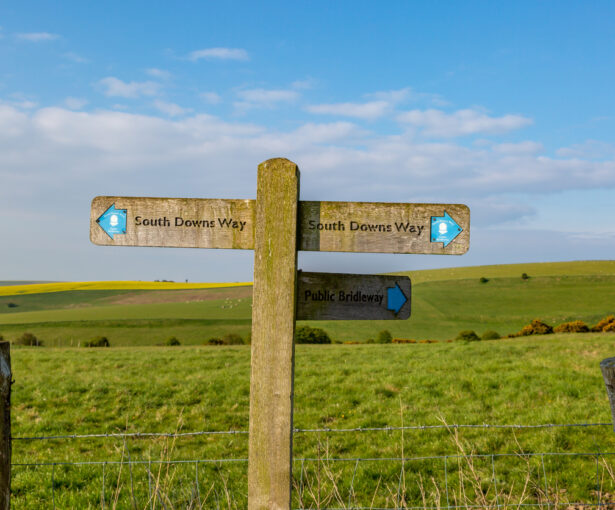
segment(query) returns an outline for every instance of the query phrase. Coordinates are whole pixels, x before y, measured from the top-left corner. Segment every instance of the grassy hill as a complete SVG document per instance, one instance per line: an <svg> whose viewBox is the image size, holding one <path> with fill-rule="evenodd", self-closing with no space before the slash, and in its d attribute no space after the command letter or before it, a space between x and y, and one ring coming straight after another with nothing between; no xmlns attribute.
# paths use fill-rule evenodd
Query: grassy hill
<svg viewBox="0 0 615 510"><path fill-rule="evenodd" d="M413 282L411 319L404 321L321 321L308 324L326 329L335 341L362 341L376 337L379 331L386 329L399 338L444 340L454 338L460 330L473 329L480 333L493 329L503 335L515 332L536 317L552 324L578 319L592 325L606 315L615 312L615 261L587 261L577 262L483 266L407 272ZM209 338L236 332L245 338L250 330L251 310L251 285L231 283L229 287L205 288L199 284L168 284L168 291L160 287L147 291L143 282L112 282L111 288L105 288L105 282L83 284L53 284L55 291L33 292L23 286L14 287L19 294L7 294L9 287L2 287L0 294L0 334L11 340L26 331L32 332L50 346L76 346L97 335L107 336L113 345L153 345L162 343L168 337L175 336L184 344L200 344ZM521 279L523 273L529 275L529 279ZM66 285L67 291L57 285Z"/></svg>

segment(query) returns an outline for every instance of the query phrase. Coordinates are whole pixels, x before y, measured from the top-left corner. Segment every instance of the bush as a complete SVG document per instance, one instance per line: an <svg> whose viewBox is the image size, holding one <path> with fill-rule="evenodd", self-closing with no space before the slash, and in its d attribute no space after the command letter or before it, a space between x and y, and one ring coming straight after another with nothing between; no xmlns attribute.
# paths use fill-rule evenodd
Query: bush
<svg viewBox="0 0 615 510"><path fill-rule="evenodd" d="M463 330L457 335L456 340L461 341L471 342L472 341L479 341L480 339L476 332L472 330Z"/></svg>
<svg viewBox="0 0 615 510"><path fill-rule="evenodd" d="M524 272L523 274L522 272L521 279L524 280L528 280L530 278L528 274Z"/></svg>
<svg viewBox="0 0 615 510"><path fill-rule="evenodd" d="M613 315L609 315L603 319L598 322L595 326L591 328L592 331L597 332L601 332L605 331L605 328L610 326L608 325L613 324L615 323L615 316Z"/></svg>
<svg viewBox="0 0 615 510"><path fill-rule="evenodd" d="M417 340L413 339L396 338L392 338L392 343L397 344L413 344L417 343Z"/></svg>
<svg viewBox="0 0 615 510"><path fill-rule="evenodd" d="M608 324L601 330L604 332L610 333L615 332L615 322L612 322Z"/></svg>
<svg viewBox="0 0 615 510"><path fill-rule="evenodd" d="M377 337L376 342L380 344L385 344L392 343L392 337L391 333L387 330L384 330L379 332Z"/></svg>
<svg viewBox="0 0 615 510"><path fill-rule="evenodd" d="M367 339L365 343L368 344L374 344L376 343L374 339L372 338L368 338L370 339Z"/></svg>
<svg viewBox="0 0 615 510"><path fill-rule="evenodd" d="M489 330L484 332L482 336L482 340L492 340L499 339L501 338L498 332L497 332L493 330Z"/></svg>
<svg viewBox="0 0 615 510"><path fill-rule="evenodd" d="M42 346L43 342L37 338L33 333L25 332L13 342L15 345L32 346Z"/></svg>
<svg viewBox="0 0 615 510"><path fill-rule="evenodd" d="M174 336L171 337L165 340L164 345L169 346L177 346L181 345L180 341Z"/></svg>
<svg viewBox="0 0 615 510"><path fill-rule="evenodd" d="M538 319L533 319L529 325L523 327L521 331L516 336L521 336L540 335L549 334L553 333L553 328L547 324Z"/></svg>
<svg viewBox="0 0 615 510"><path fill-rule="evenodd" d="M302 326L297 328L295 334L295 342L298 344L331 344L331 340L329 336L323 329L317 328L313 328L309 326Z"/></svg>
<svg viewBox="0 0 615 510"><path fill-rule="evenodd" d="M481 277L479 281L481 283L486 283L490 280L489 279L485 277Z"/></svg>
<svg viewBox="0 0 615 510"><path fill-rule="evenodd" d="M572 321L560 324L552 330L556 333L584 333L589 331L589 327L582 321L578 320L576 321Z"/></svg>
<svg viewBox="0 0 615 510"><path fill-rule="evenodd" d="M231 333L224 335L222 338L222 343L225 345L242 345L244 344L243 340L241 336L235 333Z"/></svg>
<svg viewBox="0 0 615 510"><path fill-rule="evenodd" d="M9 302L8 304L7 302L7 307L11 308L15 308L19 306L19 305L13 302Z"/></svg>
<svg viewBox="0 0 615 510"><path fill-rule="evenodd" d="M206 345L223 345L223 341L220 338L212 337L205 342Z"/></svg>
<svg viewBox="0 0 615 510"><path fill-rule="evenodd" d="M110 344L107 338L103 336L99 336L89 341L84 342L84 347L110 347Z"/></svg>

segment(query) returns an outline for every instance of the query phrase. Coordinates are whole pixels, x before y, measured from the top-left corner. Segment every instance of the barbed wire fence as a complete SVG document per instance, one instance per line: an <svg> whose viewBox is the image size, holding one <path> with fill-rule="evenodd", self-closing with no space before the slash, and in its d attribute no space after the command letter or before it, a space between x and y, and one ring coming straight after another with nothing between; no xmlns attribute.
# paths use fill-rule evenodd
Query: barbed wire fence
<svg viewBox="0 0 615 510"><path fill-rule="evenodd" d="M506 424L446 424L339 428L295 428L294 436L315 434L321 436L422 431L444 431L455 437L456 451L435 455L405 455L389 456L331 455L323 442L315 456L298 456L293 459L294 490L292 507L300 510L311 508L334 510L350 509L367 510L490 508L615 508L615 451L602 451L597 440L595 451L528 451L479 453L468 450L456 437L457 432L466 429L480 431L496 430L535 431L551 429L607 431L613 423L582 423ZM247 504L247 458L147 459L133 458L127 442L137 440L172 440L210 436L248 436L248 430L203 430L190 432L125 432L24 436L11 437L17 445L35 442L82 441L111 439L121 441L123 446L120 460L12 462L12 472L35 476L42 470L48 470L46 483L40 485L36 495L50 508L80 507L78 501L95 501L101 508L162 509L181 508L245 508ZM81 482L72 482L67 473L76 469L90 469ZM575 479L570 480L570 471L577 473ZM568 480L561 478L560 473L568 473ZM28 507L27 499L23 499L24 508ZM16 501L20 501L19 489Z"/></svg>

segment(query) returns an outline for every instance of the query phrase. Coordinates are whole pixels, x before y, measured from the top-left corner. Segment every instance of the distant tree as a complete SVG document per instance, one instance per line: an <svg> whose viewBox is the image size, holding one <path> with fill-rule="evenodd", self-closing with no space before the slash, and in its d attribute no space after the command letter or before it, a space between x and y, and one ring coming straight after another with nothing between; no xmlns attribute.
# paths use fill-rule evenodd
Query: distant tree
<svg viewBox="0 0 615 510"><path fill-rule="evenodd" d="M171 336L165 340L164 345L169 346L178 346L182 344L180 342L175 336Z"/></svg>
<svg viewBox="0 0 615 510"><path fill-rule="evenodd" d="M43 342L37 338L34 334L28 332L24 332L21 336L16 339L13 343L17 345L30 346L42 346Z"/></svg>
<svg viewBox="0 0 615 510"><path fill-rule="evenodd" d="M463 330L457 335L456 340L461 341L470 342L475 341L479 341L480 337L477 335L475 331L471 330Z"/></svg>
<svg viewBox="0 0 615 510"><path fill-rule="evenodd" d="M489 330L484 332L482 336L482 340L489 340L500 339L500 334L493 330Z"/></svg>
<svg viewBox="0 0 615 510"><path fill-rule="evenodd" d="M380 344L385 344L392 343L392 337L391 333L387 330L384 330L379 332L377 337L376 342Z"/></svg>
<svg viewBox="0 0 615 510"><path fill-rule="evenodd" d="M110 347L110 344L108 339L104 336L98 336L88 341L84 342L84 347Z"/></svg>
<svg viewBox="0 0 615 510"><path fill-rule="evenodd" d="M224 345L243 345L244 343L242 338L239 334L233 333L228 333L222 337L222 341Z"/></svg>
<svg viewBox="0 0 615 510"><path fill-rule="evenodd" d="M9 302L8 304L7 302L7 307L11 308L15 308L19 305L13 302Z"/></svg>
<svg viewBox="0 0 615 510"><path fill-rule="evenodd" d="M481 282L479 283L486 283L490 280L489 279L485 277L481 277L479 281Z"/></svg>
<svg viewBox="0 0 615 510"><path fill-rule="evenodd" d="M522 272L521 279L524 280L528 280L530 278L528 274L524 272L523 274Z"/></svg>
<svg viewBox="0 0 615 510"><path fill-rule="evenodd" d="M302 326L297 328L295 332L295 343L300 344L331 344L332 342L329 336L323 329L317 328L313 328L309 326Z"/></svg>

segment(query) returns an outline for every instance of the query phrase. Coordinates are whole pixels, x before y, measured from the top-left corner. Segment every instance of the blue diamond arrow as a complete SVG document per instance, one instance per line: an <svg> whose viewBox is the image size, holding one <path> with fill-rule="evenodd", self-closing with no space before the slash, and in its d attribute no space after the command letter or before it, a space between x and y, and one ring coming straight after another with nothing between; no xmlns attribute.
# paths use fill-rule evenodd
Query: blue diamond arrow
<svg viewBox="0 0 615 510"><path fill-rule="evenodd" d="M392 310L397 314L403 306L407 301L407 297L397 283L395 287L387 288L387 310Z"/></svg>
<svg viewBox="0 0 615 510"><path fill-rule="evenodd" d="M113 203L96 221L105 233L112 239L114 239L114 235L119 234L126 234L127 216L127 209L116 209Z"/></svg>
<svg viewBox="0 0 615 510"><path fill-rule="evenodd" d="M457 237L463 230L445 210L444 216L431 218L431 229L430 236L431 242L443 242L445 247Z"/></svg>

